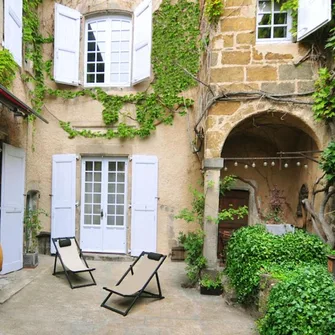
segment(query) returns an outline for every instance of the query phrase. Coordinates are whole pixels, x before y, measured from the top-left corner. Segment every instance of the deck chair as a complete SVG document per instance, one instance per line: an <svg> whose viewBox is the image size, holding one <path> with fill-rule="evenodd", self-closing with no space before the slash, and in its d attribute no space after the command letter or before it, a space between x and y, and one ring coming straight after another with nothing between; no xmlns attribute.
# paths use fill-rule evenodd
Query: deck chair
<svg viewBox="0 0 335 335"><path fill-rule="evenodd" d="M75 237L61 237L59 238L52 238L52 241L55 247L56 251L53 275L60 273L65 273L67 279L72 289L82 287L96 285L96 283L92 273L96 268L90 268L87 263L77 242ZM92 282L80 284L73 284L70 277L70 273L78 274L79 273L83 273L88 272L92 280ZM56 272L57 261L58 257L62 265L64 271L60 271Z"/></svg>
<svg viewBox="0 0 335 335"><path fill-rule="evenodd" d="M102 303L101 306L120 314L126 316L139 297L154 298L163 299L158 274L158 270L166 258L167 256L162 255L162 254L146 252L143 251L121 278L114 287L110 288L104 287L102 288L110 293ZM131 303L127 309L123 311L113 307L111 307L106 304L113 293L122 297L132 297ZM155 275L158 290L158 294L146 291L146 288Z"/></svg>

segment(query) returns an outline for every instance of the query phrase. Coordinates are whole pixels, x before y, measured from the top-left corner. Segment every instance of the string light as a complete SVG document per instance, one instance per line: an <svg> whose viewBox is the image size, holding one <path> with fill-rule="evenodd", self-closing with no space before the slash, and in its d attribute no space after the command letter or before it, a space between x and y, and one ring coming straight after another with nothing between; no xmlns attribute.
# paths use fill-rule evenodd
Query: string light
<svg viewBox="0 0 335 335"><path fill-rule="evenodd" d="M288 163L285 163L284 166L286 168L288 168Z"/></svg>
<svg viewBox="0 0 335 335"><path fill-rule="evenodd" d="M265 161L263 164L265 167L269 164Z"/></svg>
<svg viewBox="0 0 335 335"><path fill-rule="evenodd" d="M256 165L254 161L252 164L253 169L254 168L255 168Z"/></svg>
<svg viewBox="0 0 335 335"><path fill-rule="evenodd" d="M308 167L307 163L306 165L305 163L304 168L307 169Z"/></svg>
<svg viewBox="0 0 335 335"><path fill-rule="evenodd" d="M247 169L248 169L248 165L245 165L244 168Z"/></svg>
<svg viewBox="0 0 335 335"><path fill-rule="evenodd" d="M238 162L235 161L234 164L234 166L238 166Z"/></svg>
<svg viewBox="0 0 335 335"><path fill-rule="evenodd" d="M225 171L229 170L228 169L225 165L224 170Z"/></svg>
<svg viewBox="0 0 335 335"><path fill-rule="evenodd" d="M271 166L275 166L275 162L273 160L271 163Z"/></svg>
<svg viewBox="0 0 335 335"><path fill-rule="evenodd" d="M301 164L299 161L295 164L298 166L302 165Z"/></svg>

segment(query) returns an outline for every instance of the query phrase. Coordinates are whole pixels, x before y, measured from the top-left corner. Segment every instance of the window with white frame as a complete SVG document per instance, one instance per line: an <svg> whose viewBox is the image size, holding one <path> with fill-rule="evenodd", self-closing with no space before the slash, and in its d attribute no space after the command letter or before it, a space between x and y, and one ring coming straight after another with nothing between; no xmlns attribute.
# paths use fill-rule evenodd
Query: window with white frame
<svg viewBox="0 0 335 335"><path fill-rule="evenodd" d="M291 30L291 15L286 11L281 11L282 1L278 2L273 0L258 0L257 11L257 41L272 42L287 41L291 40L290 28Z"/></svg>
<svg viewBox="0 0 335 335"><path fill-rule="evenodd" d="M129 14L112 13L107 15L91 17L85 20L85 30L83 34L85 42L84 50L80 51L79 39L81 35L80 31L82 15L78 11L63 5L55 3L55 27L54 50L54 82L76 86L80 84L79 71L79 56L82 51L84 62L84 76L83 85L91 87L123 87L133 85L150 77L151 67L152 2L152 0L144 0Z"/></svg>
<svg viewBox="0 0 335 335"><path fill-rule="evenodd" d="M120 15L113 15L113 16L91 19L86 22L85 71L85 84L88 86L100 86L104 85L109 86L129 86L131 70L130 66L131 56L131 36L132 30L131 17Z"/></svg>

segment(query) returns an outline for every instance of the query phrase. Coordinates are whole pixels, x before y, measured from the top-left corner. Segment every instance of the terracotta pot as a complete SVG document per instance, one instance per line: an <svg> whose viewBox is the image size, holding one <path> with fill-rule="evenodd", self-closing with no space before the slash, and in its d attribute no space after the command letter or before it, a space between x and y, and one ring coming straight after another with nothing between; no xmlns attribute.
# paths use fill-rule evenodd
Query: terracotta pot
<svg viewBox="0 0 335 335"><path fill-rule="evenodd" d="M3 258L3 254L1 244L0 245L0 272L2 270Z"/></svg>

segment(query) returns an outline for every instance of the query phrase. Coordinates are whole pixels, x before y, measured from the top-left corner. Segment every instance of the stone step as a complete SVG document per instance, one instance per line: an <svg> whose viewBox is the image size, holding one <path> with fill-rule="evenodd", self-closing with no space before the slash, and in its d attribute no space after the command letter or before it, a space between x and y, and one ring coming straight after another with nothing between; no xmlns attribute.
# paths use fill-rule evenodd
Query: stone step
<svg viewBox="0 0 335 335"><path fill-rule="evenodd" d="M101 261L106 261L125 262L133 262L136 258L129 255L123 254L117 254L99 253L83 252L83 254L86 260Z"/></svg>

